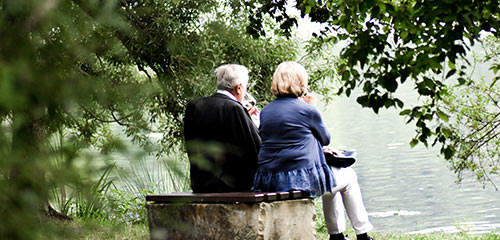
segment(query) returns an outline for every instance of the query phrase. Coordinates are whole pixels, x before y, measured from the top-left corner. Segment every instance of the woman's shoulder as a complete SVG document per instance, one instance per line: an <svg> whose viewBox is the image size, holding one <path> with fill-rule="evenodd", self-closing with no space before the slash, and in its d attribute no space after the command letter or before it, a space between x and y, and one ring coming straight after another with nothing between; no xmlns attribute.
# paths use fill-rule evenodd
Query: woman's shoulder
<svg viewBox="0 0 500 240"><path fill-rule="evenodd" d="M283 97L285 98L278 98L269 103L267 106L272 107L280 108L284 106L291 106L308 108L308 105L311 105L297 98L289 98Z"/></svg>
<svg viewBox="0 0 500 240"><path fill-rule="evenodd" d="M306 113L317 112L317 111L316 107L297 98L279 98L271 102L263 108L261 113L266 111L273 112L289 112L291 109L294 114L301 113Z"/></svg>

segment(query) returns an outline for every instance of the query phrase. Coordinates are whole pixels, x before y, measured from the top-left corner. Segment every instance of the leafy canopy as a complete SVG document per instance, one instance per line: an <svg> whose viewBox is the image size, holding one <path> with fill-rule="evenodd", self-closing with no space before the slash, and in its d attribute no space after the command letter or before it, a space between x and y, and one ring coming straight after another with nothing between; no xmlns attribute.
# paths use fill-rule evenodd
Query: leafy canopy
<svg viewBox="0 0 500 240"><path fill-rule="evenodd" d="M12 220L0 224L0 238L17 239L36 239L42 228L36 216L41 206L46 205L50 188L68 185L79 187L84 171L78 166L90 164L82 162L82 149L94 148L106 153L125 147L114 129L118 126L137 144L163 157L182 141L182 122L184 107L188 100L215 92L215 67L225 63L238 63L249 67L252 80L258 83L249 91L259 92L259 101L265 102L270 99L269 86L272 72L279 62L294 58L296 53L292 43L283 38L268 38L254 39L244 32L247 22L246 13L232 14L232 5L215 1L188 0L184 1L161 0L121 1L78 0L70 1L2 0L0 11L0 148L0 218ZM63 135L65 143L52 149L49 143L57 133ZM165 136L158 145L149 138L151 133L160 133Z"/></svg>
<svg viewBox="0 0 500 240"><path fill-rule="evenodd" d="M488 33L498 38L500 27L500 9L497 0L474 1L464 0L441 0L437 1L419 0L404 0L400 1L380 0L301 0L294 2L283 0L270 1L258 0L244 1L249 7L254 9L250 14L251 24L248 31L256 36L265 34L262 25L262 16L270 16L278 21L284 32L290 32L297 24L297 19L287 14L287 6L297 9L302 17L308 16L312 22L322 23L320 33L312 33L319 43L341 43L346 46L341 52L334 77L340 78L342 85L337 93L350 95L355 88L360 88L363 92L356 101L363 106L371 108L376 114L382 108L394 107L402 109L400 113L416 125L418 133L410 143L413 147L420 142L426 145L441 142L441 152L447 160L457 157L463 167L459 168L451 167L456 171L468 169L480 174L464 157L456 142L451 127L447 122L450 118L459 116L453 112L449 112L444 105L447 97L452 91L451 87L458 81L458 86L465 86L476 80L468 78L466 74L471 68L471 64L466 57L472 46L480 42L482 34ZM405 82L411 83L423 102L411 108L405 108L404 101L396 97L397 89ZM487 123L494 127L494 141L498 141L498 125L494 122ZM488 86L494 86L499 78L497 74ZM314 47L322 47L322 44L315 44ZM493 70L498 68L497 62Z"/></svg>

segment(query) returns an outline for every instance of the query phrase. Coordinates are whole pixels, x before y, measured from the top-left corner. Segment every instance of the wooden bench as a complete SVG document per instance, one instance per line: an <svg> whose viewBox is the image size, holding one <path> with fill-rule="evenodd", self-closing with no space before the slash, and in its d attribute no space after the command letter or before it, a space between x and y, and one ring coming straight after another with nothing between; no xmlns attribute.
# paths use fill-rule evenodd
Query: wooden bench
<svg viewBox="0 0 500 240"><path fill-rule="evenodd" d="M170 194L160 195L146 195L146 201L157 203L235 203L239 202L244 203L269 202L274 201L298 199L305 198L305 194L300 191L291 191L287 192L266 192L262 193L246 192L217 193L204 193L182 192L175 192Z"/></svg>
<svg viewBox="0 0 500 240"><path fill-rule="evenodd" d="M288 192L272 192L262 193L244 192L222 193L202 193L182 192L160 195L146 195L149 226L151 239L274 239L315 239L315 210L313 200L307 197L303 192L296 191Z"/></svg>

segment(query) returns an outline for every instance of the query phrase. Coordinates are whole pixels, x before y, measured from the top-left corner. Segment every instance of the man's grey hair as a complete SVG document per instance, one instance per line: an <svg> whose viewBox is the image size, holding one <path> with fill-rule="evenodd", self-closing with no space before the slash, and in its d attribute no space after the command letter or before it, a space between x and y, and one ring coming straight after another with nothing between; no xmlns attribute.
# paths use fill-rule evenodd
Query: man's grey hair
<svg viewBox="0 0 500 240"><path fill-rule="evenodd" d="M236 64L226 64L220 66L216 69L217 83L217 88L220 90L225 90L230 91L236 88L240 84L247 85L249 77L248 76L248 69L244 66Z"/></svg>

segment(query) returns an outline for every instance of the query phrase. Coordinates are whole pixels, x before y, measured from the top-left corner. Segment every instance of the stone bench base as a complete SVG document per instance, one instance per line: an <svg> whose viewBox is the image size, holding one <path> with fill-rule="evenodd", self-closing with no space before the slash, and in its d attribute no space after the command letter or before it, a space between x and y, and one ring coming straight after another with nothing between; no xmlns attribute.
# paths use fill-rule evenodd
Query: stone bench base
<svg viewBox="0 0 500 240"><path fill-rule="evenodd" d="M300 240L316 238L315 225L315 211L313 199L297 199L282 201L244 203L240 202L232 203L148 203L147 206L150 234L152 240L166 239L222 239L247 239L251 240L284 239L295 239Z"/></svg>

